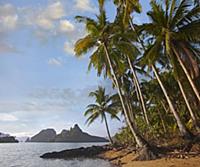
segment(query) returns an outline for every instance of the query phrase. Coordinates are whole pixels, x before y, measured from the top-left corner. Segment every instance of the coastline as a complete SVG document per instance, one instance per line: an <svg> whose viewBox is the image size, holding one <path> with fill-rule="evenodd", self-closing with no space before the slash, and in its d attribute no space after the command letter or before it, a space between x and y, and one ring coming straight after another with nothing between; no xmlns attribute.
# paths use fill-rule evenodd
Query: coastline
<svg viewBox="0 0 200 167"><path fill-rule="evenodd" d="M99 158L108 161L112 165L116 167L156 167L198 167L200 163L200 154L198 153L194 154L194 152L187 153L183 153L181 154L177 152L174 152L167 154L159 159L148 161L134 161L134 160L138 155L137 151L133 148L127 148L129 147L124 148L120 147L118 148L114 148L109 145L106 145L102 146L98 146L84 147L73 149L64 150L59 152L54 152L46 153L40 156L41 158L48 159L65 159L65 160L69 159L78 158Z"/></svg>
<svg viewBox="0 0 200 167"><path fill-rule="evenodd" d="M97 156L98 157L108 161L112 164L119 167L163 167L199 167L200 161L200 156L199 154L197 155L188 154L184 156L178 155L180 156L167 156L167 155L159 159L148 161L137 161L133 160L139 155L135 152L137 151L133 151L130 149L124 148L122 149L114 149L106 151Z"/></svg>
<svg viewBox="0 0 200 167"><path fill-rule="evenodd" d="M47 159L66 159L81 158L97 158L98 156L99 155L107 151L112 150L112 147L109 145L102 145L104 146L99 146L83 147L78 148L63 150L64 151L53 152L49 152L44 154L40 156L40 158Z"/></svg>

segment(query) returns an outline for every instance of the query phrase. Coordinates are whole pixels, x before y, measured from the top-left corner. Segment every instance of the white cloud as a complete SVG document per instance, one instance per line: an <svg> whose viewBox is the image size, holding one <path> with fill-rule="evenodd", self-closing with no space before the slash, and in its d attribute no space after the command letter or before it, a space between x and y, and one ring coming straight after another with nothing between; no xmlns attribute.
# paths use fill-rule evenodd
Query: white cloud
<svg viewBox="0 0 200 167"><path fill-rule="evenodd" d="M55 21L60 19L64 16L65 16L64 8L60 1L50 4L45 8L40 9L36 12L33 13L31 17L33 18L33 20L31 24L29 21L29 24L36 25L45 30L50 30L54 28L55 26Z"/></svg>
<svg viewBox="0 0 200 167"><path fill-rule="evenodd" d="M12 30L14 30L17 26L18 20L18 16L16 12L16 10L14 6L10 4L6 4L1 6L0 7L0 32L3 33L1 32L6 32Z"/></svg>
<svg viewBox="0 0 200 167"><path fill-rule="evenodd" d="M4 113L0 113L0 121L12 121L10 122L15 121L19 120L18 119L18 118L11 114Z"/></svg>
<svg viewBox="0 0 200 167"><path fill-rule="evenodd" d="M29 28L29 30L33 32L38 39L43 42L43 41L47 42L53 38L62 36L66 36L66 41L64 44L64 51L69 54L74 54L73 47L74 42L81 36L84 34L84 28L79 24L68 20L67 16L73 16L83 12L94 12L95 8L91 0L72 0L71 2L62 0L50 0L48 4L45 6L42 5L17 7L11 4L6 4L0 5L0 45L2 40L3 45L0 48L0 53L10 52L14 52L16 49L11 45L6 43L5 39L9 36L10 32L16 30L16 28L25 29ZM52 64L60 64L57 62L53 61Z"/></svg>
<svg viewBox="0 0 200 167"><path fill-rule="evenodd" d="M0 19L0 23L4 29L8 29L12 30L16 28L18 17L17 15L7 15L9 16L5 16Z"/></svg>
<svg viewBox="0 0 200 167"><path fill-rule="evenodd" d="M59 30L62 32L73 32L75 29L75 27L70 21L66 20L62 20L61 19L60 24Z"/></svg>
<svg viewBox="0 0 200 167"><path fill-rule="evenodd" d="M65 13L63 5L62 6L61 2L57 1L59 2L56 2L52 4L50 4L42 14L43 16L52 20L60 19L61 17L65 16Z"/></svg>
<svg viewBox="0 0 200 167"><path fill-rule="evenodd" d="M85 11L93 12L97 9L93 6L92 7L90 0L76 0L75 3L75 7L80 10Z"/></svg>
<svg viewBox="0 0 200 167"><path fill-rule="evenodd" d="M15 30L18 26L19 19L16 8L13 5L9 4L3 4L5 5L0 5L0 53L7 53L11 52L14 53L18 52L16 48L6 41L6 38L9 33Z"/></svg>
<svg viewBox="0 0 200 167"><path fill-rule="evenodd" d="M74 55L75 53L74 52L74 48L73 50L74 46L74 44L75 43L71 42L66 41L64 45L64 50L66 53Z"/></svg>
<svg viewBox="0 0 200 167"><path fill-rule="evenodd" d="M48 19L40 17L39 16L35 22L39 27L45 29L46 30L53 29L54 25L52 21Z"/></svg>
<svg viewBox="0 0 200 167"><path fill-rule="evenodd" d="M45 31L50 30L54 30L57 25L57 23L62 17L66 16L64 6L60 1L54 2L51 1L47 6L36 6L20 8L19 7L18 11L22 20L21 21L23 26L30 26L34 27L36 31L45 30Z"/></svg>
<svg viewBox="0 0 200 167"><path fill-rule="evenodd" d="M50 58L48 61L49 66L50 65L61 66L62 64L61 60L60 60L56 58Z"/></svg>

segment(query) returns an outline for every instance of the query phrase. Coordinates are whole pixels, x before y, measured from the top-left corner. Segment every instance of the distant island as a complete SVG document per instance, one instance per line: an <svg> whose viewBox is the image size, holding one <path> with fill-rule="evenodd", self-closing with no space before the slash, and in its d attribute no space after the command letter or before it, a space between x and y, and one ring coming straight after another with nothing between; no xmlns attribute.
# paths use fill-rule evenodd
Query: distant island
<svg viewBox="0 0 200 167"><path fill-rule="evenodd" d="M25 142L108 142L108 140L102 137L94 136L91 135L82 131L78 125L77 124L73 127L69 129L71 130L61 130L63 131L59 134L56 134L56 131L53 129L46 129L41 131L37 134L34 136L26 140L28 141Z"/></svg>
<svg viewBox="0 0 200 167"><path fill-rule="evenodd" d="M9 134L5 134L0 132L0 143L18 143L18 139L17 141L14 136L10 136Z"/></svg>

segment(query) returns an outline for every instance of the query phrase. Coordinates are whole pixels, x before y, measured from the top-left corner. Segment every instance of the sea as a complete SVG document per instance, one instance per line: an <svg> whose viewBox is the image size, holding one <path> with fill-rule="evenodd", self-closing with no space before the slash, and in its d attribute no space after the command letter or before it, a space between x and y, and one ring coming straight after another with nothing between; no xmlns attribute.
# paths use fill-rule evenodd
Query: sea
<svg viewBox="0 0 200 167"><path fill-rule="evenodd" d="M44 159L40 158L40 154L41 155L48 152L59 151L67 149L77 148L82 147L86 147L94 145L102 145L106 143L3 143L1 144L0 145L0 167L111 167L112 165L107 161L100 159L73 159L69 160L55 159Z"/></svg>

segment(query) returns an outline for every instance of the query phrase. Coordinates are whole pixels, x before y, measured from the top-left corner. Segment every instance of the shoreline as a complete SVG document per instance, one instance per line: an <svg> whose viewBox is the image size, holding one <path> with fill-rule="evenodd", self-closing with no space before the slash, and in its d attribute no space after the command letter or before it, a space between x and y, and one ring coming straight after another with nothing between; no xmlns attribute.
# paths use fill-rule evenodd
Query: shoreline
<svg viewBox="0 0 200 167"><path fill-rule="evenodd" d="M196 154L191 152L191 153L180 154L175 152L171 154L168 154L162 157L155 160L145 161L135 161L135 159L138 155L138 153L134 150L126 148L123 148L119 149L114 149L106 151L99 155L98 156L98 157L108 161L112 164L119 167L164 167L199 167L200 161L200 154L198 153Z"/></svg>
<svg viewBox="0 0 200 167"><path fill-rule="evenodd" d="M181 154L175 151L170 154L166 154L166 155L158 159L149 161L136 161L134 160L138 155L137 151L133 148L127 148L129 147L123 148L124 147L114 148L109 145L105 145L103 146L99 146L83 147L74 149L70 149L57 152L52 152L46 153L40 156L41 158L48 159L64 159L66 160L76 158L99 158L109 162L112 165L116 167L156 167L198 167L200 163L200 155L198 151L195 155L195 153L191 152L192 153L183 153Z"/></svg>
<svg viewBox="0 0 200 167"><path fill-rule="evenodd" d="M62 150L64 151L53 152L49 152L44 154L40 156L40 158L47 159L65 159L82 158L93 158L98 157L98 155L102 154L102 153L113 149L112 148L110 145L104 145L102 146L97 146L85 147L81 147L72 149Z"/></svg>

